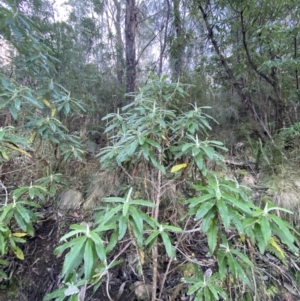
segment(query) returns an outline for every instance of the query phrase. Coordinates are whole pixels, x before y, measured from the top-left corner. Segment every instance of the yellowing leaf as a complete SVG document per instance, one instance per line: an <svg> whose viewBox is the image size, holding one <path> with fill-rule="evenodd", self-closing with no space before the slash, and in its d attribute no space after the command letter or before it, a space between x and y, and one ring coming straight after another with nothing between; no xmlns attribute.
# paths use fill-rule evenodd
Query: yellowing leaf
<svg viewBox="0 0 300 301"><path fill-rule="evenodd" d="M187 167L188 164L186 163L181 163L183 164L179 164L172 167L171 172L172 173L174 173L182 169Z"/></svg>
<svg viewBox="0 0 300 301"><path fill-rule="evenodd" d="M5 160L9 160L9 158L5 150L1 150L1 154L2 156Z"/></svg>
<svg viewBox="0 0 300 301"><path fill-rule="evenodd" d="M54 117L57 110L56 108L52 108L51 111L51 117Z"/></svg>
<svg viewBox="0 0 300 301"><path fill-rule="evenodd" d="M37 131L35 131L28 139L28 143L33 143L37 135Z"/></svg>
<svg viewBox="0 0 300 301"><path fill-rule="evenodd" d="M27 152L21 149L15 145L11 143L10 144L9 142L5 144L5 148L6 147L19 152L25 155L26 156L31 157L31 155Z"/></svg>
<svg viewBox="0 0 300 301"><path fill-rule="evenodd" d="M51 107L51 103L46 99L43 100L44 103L47 107Z"/></svg>
<svg viewBox="0 0 300 301"><path fill-rule="evenodd" d="M139 255L140 257L140 261L142 265L144 264L145 260L145 254L143 250L142 249L138 249Z"/></svg>
<svg viewBox="0 0 300 301"><path fill-rule="evenodd" d="M20 248L16 246L13 250L14 253L18 259L23 260L24 260L24 254Z"/></svg>
<svg viewBox="0 0 300 301"><path fill-rule="evenodd" d="M283 259L284 257L285 259L285 254L281 247L278 245L274 238L275 237L271 237L269 241L270 245L271 245L279 252Z"/></svg>
<svg viewBox="0 0 300 301"><path fill-rule="evenodd" d="M17 233L12 233L13 236L18 237L23 237L27 235L27 233L23 232L15 232Z"/></svg>
<svg viewBox="0 0 300 301"><path fill-rule="evenodd" d="M243 234L239 234L240 238L243 243L245 242L245 235Z"/></svg>

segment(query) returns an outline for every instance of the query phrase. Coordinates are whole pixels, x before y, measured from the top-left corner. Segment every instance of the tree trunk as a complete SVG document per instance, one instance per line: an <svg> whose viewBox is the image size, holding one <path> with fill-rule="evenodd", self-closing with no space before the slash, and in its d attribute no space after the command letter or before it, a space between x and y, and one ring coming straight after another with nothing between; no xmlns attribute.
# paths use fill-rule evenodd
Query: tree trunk
<svg viewBox="0 0 300 301"><path fill-rule="evenodd" d="M135 40L136 36L137 18L137 8L135 4L135 0L127 0L126 5L125 29L126 43L126 93L131 93L135 91L136 81L136 47ZM129 100L127 97L127 101Z"/></svg>
<svg viewBox="0 0 300 301"><path fill-rule="evenodd" d="M176 80L180 75L181 75L183 62L182 64L184 49L185 49L183 28L180 11L180 0L173 0L173 7L174 19L173 23L175 30L176 35L173 42L172 41L171 50L171 55L172 63L174 70L174 76Z"/></svg>
<svg viewBox="0 0 300 301"><path fill-rule="evenodd" d="M116 53L116 59L117 77L118 81L121 85L123 84L124 68L124 58L123 53L124 55L124 50L122 38L121 21L121 4L118 0L114 0L114 2L116 9L116 15L114 21L114 25L116 33L116 41L115 45Z"/></svg>

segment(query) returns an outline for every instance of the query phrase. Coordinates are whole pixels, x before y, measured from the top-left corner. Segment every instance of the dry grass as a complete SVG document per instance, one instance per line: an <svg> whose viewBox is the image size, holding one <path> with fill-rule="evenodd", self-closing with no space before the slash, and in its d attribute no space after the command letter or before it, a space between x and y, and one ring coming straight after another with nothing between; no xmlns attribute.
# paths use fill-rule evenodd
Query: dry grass
<svg viewBox="0 0 300 301"><path fill-rule="evenodd" d="M300 174L290 171L285 171L278 175L266 176L262 179L261 184L268 187L267 193L271 198L274 203L280 207L287 209L293 212L293 214L285 214L281 212L281 217L285 218L290 222L295 225L299 225L300 215Z"/></svg>

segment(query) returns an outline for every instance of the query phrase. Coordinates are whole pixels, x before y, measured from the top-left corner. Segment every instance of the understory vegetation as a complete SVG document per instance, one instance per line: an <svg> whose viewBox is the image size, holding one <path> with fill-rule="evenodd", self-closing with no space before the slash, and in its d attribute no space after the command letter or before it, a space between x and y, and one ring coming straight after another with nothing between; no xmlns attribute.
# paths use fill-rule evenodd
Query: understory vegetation
<svg viewBox="0 0 300 301"><path fill-rule="evenodd" d="M71 2L68 21L56 21L52 1L0 1L1 68L0 73L0 164L0 300L82 301L87 300L239 300L243 301L298 300L300 295L299 235L300 204L299 144L300 124L297 117L299 100L297 48L298 44L297 2L284 1L273 11L265 0L260 8L255 2L245 6L239 1L186 1L174 0L147 6L141 0L138 11L130 11L137 19L127 18L131 3L137 9L135 1L105 3L101 1ZM121 14L126 12L126 22L147 22L147 29L139 31L139 56L134 58L134 64L123 52L134 54L135 47L126 35L135 33L129 23L125 24L126 46L122 44ZM206 42L211 42L212 50L204 49L200 60L196 47L204 44L204 38L199 42L194 35L202 30L207 30ZM281 22L281 17L291 21L288 31ZM159 45L159 60L150 59ZM160 30L152 37L150 30L151 26ZM107 21L107 28L101 32L103 19ZM233 33L227 35L225 22ZM289 37L294 43L285 46ZM276 40L288 36L284 43ZM156 38L160 41L150 46ZM186 11L191 19L187 22Z"/></svg>

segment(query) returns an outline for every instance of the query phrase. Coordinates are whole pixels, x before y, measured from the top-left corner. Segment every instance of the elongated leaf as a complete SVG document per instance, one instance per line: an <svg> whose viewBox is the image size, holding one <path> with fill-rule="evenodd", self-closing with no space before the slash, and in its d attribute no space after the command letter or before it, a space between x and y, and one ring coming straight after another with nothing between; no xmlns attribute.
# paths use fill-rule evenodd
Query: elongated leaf
<svg viewBox="0 0 300 301"><path fill-rule="evenodd" d="M72 270L77 268L80 264L82 260L83 250L84 245L87 239L87 237L83 236L77 241L76 240L76 244L72 246L70 251L69 252L66 256L64 262L62 270L62 276L67 276Z"/></svg>
<svg viewBox="0 0 300 301"><path fill-rule="evenodd" d="M60 289L58 289L54 291L49 294L46 295L43 299L43 301L49 301L55 299L55 301L63 301L65 298L64 292Z"/></svg>
<svg viewBox="0 0 300 301"><path fill-rule="evenodd" d="M238 262L237 263L236 261L235 266L237 273L238 278L244 282L244 283L250 287L251 285L251 283L247 275L244 270Z"/></svg>
<svg viewBox="0 0 300 301"><path fill-rule="evenodd" d="M271 229L268 219L266 216L261 216L259 222L260 222L261 230L266 246L268 244L271 237L272 232Z"/></svg>
<svg viewBox="0 0 300 301"><path fill-rule="evenodd" d="M68 248L69 248L75 244L82 239L82 237L78 237L71 240L72 241L67 242L62 245L57 247L54 251L54 255L56 255L60 254L65 250Z"/></svg>
<svg viewBox="0 0 300 301"><path fill-rule="evenodd" d="M208 213L207 213L203 219L202 224L202 229L204 233L208 233L207 232L209 229L211 225L212 220L215 218L216 214L216 209L214 206L213 209L212 207Z"/></svg>
<svg viewBox="0 0 300 301"><path fill-rule="evenodd" d="M255 236L256 242L259 248L261 254L264 254L265 252L266 245L262 231L261 226L260 224L255 224L253 231Z"/></svg>
<svg viewBox="0 0 300 301"><path fill-rule="evenodd" d="M219 300L218 293L217 289L215 289L219 287L216 286L216 287L212 284L208 283L207 286L213 296L215 300Z"/></svg>
<svg viewBox="0 0 300 301"><path fill-rule="evenodd" d="M157 237L160 233L160 231L158 230L154 230L156 231L153 231L147 239L146 238L145 245L151 244L149 243L151 242L157 238Z"/></svg>
<svg viewBox="0 0 300 301"><path fill-rule="evenodd" d="M226 230L229 228L230 224L230 217L229 213L228 208L225 201L222 199L221 199L217 201L217 205L218 211L223 222L224 226Z"/></svg>
<svg viewBox="0 0 300 301"><path fill-rule="evenodd" d="M95 257L93 240L91 239L87 239L85 246L83 260L84 258L84 271L85 279L91 279L95 262Z"/></svg>
<svg viewBox="0 0 300 301"><path fill-rule="evenodd" d="M215 195L211 193L209 194L205 194L201 196L195 197L187 200L186 203L191 205L188 206L190 207L195 207L200 204L207 201L207 200L214 199L215 197Z"/></svg>
<svg viewBox="0 0 300 301"><path fill-rule="evenodd" d="M131 214L130 214L134 221L140 233L143 233L143 219L142 215L141 215L139 210L133 206L130 206L130 210L129 208Z"/></svg>
<svg viewBox="0 0 300 301"><path fill-rule="evenodd" d="M249 203L243 202L239 200L231 195L227 193L223 192L222 195L222 197L232 203L232 205L239 209L243 212L250 215L252 214L252 210L250 209L254 206Z"/></svg>
<svg viewBox="0 0 300 301"><path fill-rule="evenodd" d="M130 219L130 223L131 229L133 233L133 235L136 240L137 244L139 248L142 248L143 244L143 232L140 231L137 226L135 222L136 221L134 221Z"/></svg>
<svg viewBox="0 0 300 301"><path fill-rule="evenodd" d="M283 249L279 246L274 237L271 237L270 240L270 245L275 248L280 255L280 259L284 259L285 257L285 253Z"/></svg>
<svg viewBox="0 0 300 301"><path fill-rule="evenodd" d="M254 266L250 259L242 253L236 250L232 249L230 250L232 254L234 254L240 258L245 264L251 267L255 267Z"/></svg>
<svg viewBox="0 0 300 301"><path fill-rule="evenodd" d="M179 227L173 226L166 224L162 224L164 229L172 232L181 233L183 230Z"/></svg>
<svg viewBox="0 0 300 301"><path fill-rule="evenodd" d="M24 260L24 254L22 250L17 246L16 245L13 249L13 251L17 258L21 260Z"/></svg>
<svg viewBox="0 0 300 301"><path fill-rule="evenodd" d="M60 238L60 241L65 241L69 238L76 235L80 234L85 233L86 229L84 231L82 230L75 230L71 231Z"/></svg>
<svg viewBox="0 0 300 301"><path fill-rule="evenodd" d="M175 256L175 250L167 233L163 232L160 233L160 234L163 240L164 246L168 255L170 258L174 258Z"/></svg>
<svg viewBox="0 0 300 301"><path fill-rule="evenodd" d="M211 200L202 204L201 205L197 211L195 218L197 220L198 220L204 217L215 204L216 203L215 200Z"/></svg>
<svg viewBox="0 0 300 301"><path fill-rule="evenodd" d="M102 242L102 241L102 240L98 242L100 243L95 244L95 249L98 257L101 261L105 263L107 259L106 257L106 253L107 253Z"/></svg>
<svg viewBox="0 0 300 301"><path fill-rule="evenodd" d="M210 291L207 286L205 288L204 286L203 292L204 290L204 295L205 301L211 301L211 298Z"/></svg>
<svg viewBox="0 0 300 301"><path fill-rule="evenodd" d="M201 281L197 282L188 289L187 295L191 295L203 287L203 283L204 282Z"/></svg>
<svg viewBox="0 0 300 301"><path fill-rule="evenodd" d="M9 204L5 205L4 210L3 207L2 206L1 210L3 209L3 211L0 217L0 222L1 222L6 219L7 220L9 220L13 214L14 211L13 204Z"/></svg>
<svg viewBox="0 0 300 301"><path fill-rule="evenodd" d="M24 232L28 232L28 223L25 222L23 218L19 213L20 212L16 211L14 213L14 217L18 225Z"/></svg>
<svg viewBox="0 0 300 301"><path fill-rule="evenodd" d="M224 250L219 250L217 254L218 264L219 270L219 274L221 279L224 279L227 273L227 261L226 254Z"/></svg>
<svg viewBox="0 0 300 301"><path fill-rule="evenodd" d="M129 205L130 206L128 201L126 201L123 206L123 212L122 210L123 217L126 217L129 209Z"/></svg>
<svg viewBox="0 0 300 301"><path fill-rule="evenodd" d="M218 234L218 230L219 230L217 218L214 218L212 221L210 226L206 234L207 234L208 243L209 249L212 255L214 252L217 244Z"/></svg>
<svg viewBox="0 0 300 301"><path fill-rule="evenodd" d="M127 229L127 225L128 219L126 217L122 216L121 217L119 221L119 235L118 240L124 239L122 238L125 236Z"/></svg>
<svg viewBox="0 0 300 301"><path fill-rule="evenodd" d="M227 261L229 268L229 269L232 274L234 278L237 278L238 274L237 276L236 262L231 253L227 253Z"/></svg>
<svg viewBox="0 0 300 301"><path fill-rule="evenodd" d="M145 207L150 207L154 208L156 205L152 202L146 200L136 199L137 200L132 200L131 199L130 204L138 205L147 206Z"/></svg>
<svg viewBox="0 0 300 301"><path fill-rule="evenodd" d="M286 221L283 220L275 215L271 214L268 215L278 226L286 235L286 239L291 242L294 242L294 237L289 230L289 226L288 226Z"/></svg>
<svg viewBox="0 0 300 301"><path fill-rule="evenodd" d="M108 254L114 249L118 242L118 234L117 232L113 232L110 237L110 239L108 245L106 247L106 254Z"/></svg>
<svg viewBox="0 0 300 301"><path fill-rule="evenodd" d="M181 163L183 164L178 164L172 167L171 172L172 173L178 172L179 171L184 168L186 168L188 164L186 163Z"/></svg>
<svg viewBox="0 0 300 301"><path fill-rule="evenodd" d="M16 208L17 210L20 214L24 220L27 224L30 223L31 223L30 215L27 209L24 207L18 204L17 203Z"/></svg>

